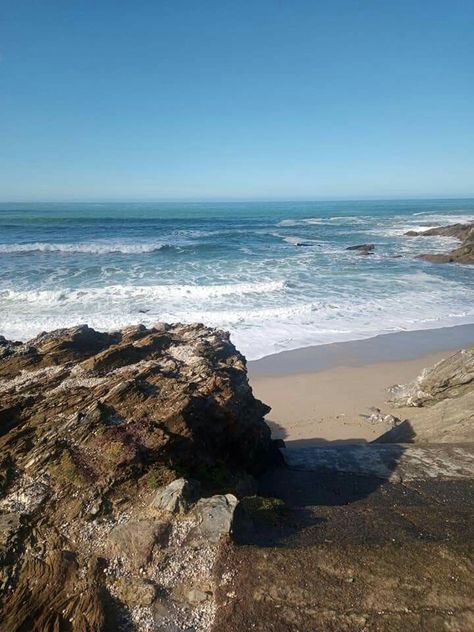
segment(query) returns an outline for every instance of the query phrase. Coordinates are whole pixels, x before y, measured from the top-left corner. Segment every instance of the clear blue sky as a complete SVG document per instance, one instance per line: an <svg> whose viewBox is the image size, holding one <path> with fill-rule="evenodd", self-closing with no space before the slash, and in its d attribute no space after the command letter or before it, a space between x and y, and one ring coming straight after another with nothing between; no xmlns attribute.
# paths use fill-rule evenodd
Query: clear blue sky
<svg viewBox="0 0 474 632"><path fill-rule="evenodd" d="M4 200L272 198L294 199L433 196L474 196L474 0L116 0L0 0L0 198Z"/></svg>

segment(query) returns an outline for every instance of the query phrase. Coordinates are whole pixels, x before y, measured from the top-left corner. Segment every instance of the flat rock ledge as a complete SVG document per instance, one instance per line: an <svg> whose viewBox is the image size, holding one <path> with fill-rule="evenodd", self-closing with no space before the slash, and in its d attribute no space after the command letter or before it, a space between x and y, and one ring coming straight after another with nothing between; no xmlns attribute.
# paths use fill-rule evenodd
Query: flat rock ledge
<svg viewBox="0 0 474 632"><path fill-rule="evenodd" d="M264 416L270 409L254 397L248 383L245 358L234 348L226 333L200 325L158 324L150 329L140 325L111 333L98 332L85 325L43 334L25 343L0 339L0 618L4 632L36 632L130 630L141 631L210 630L215 612L215 581L214 563L222 540L230 532L239 490L251 486L254 475L264 471L276 456Z"/></svg>

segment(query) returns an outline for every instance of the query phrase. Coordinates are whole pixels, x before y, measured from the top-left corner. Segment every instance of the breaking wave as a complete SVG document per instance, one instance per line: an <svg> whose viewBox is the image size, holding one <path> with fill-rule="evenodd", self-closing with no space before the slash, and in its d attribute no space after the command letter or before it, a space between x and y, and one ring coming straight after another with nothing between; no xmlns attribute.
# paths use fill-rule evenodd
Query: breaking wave
<svg viewBox="0 0 474 632"><path fill-rule="evenodd" d="M0 254L25 253L33 252L77 254L110 254L114 253L131 254L143 254L155 252L164 249L174 248L171 244L157 242L136 244L124 242L102 241L97 242L77 243L49 243L45 242L25 243L0 244Z"/></svg>
<svg viewBox="0 0 474 632"><path fill-rule="evenodd" d="M270 281L266 282L214 285L152 285L148 286L128 285L112 285L103 287L91 288L47 290L16 290L10 289L0 290L0 299L15 301L25 301L31 303L53 304L64 303L83 303L93 301L147 300L198 299L204 300L235 295L240 296L251 294L264 294L282 291L285 286L285 281Z"/></svg>

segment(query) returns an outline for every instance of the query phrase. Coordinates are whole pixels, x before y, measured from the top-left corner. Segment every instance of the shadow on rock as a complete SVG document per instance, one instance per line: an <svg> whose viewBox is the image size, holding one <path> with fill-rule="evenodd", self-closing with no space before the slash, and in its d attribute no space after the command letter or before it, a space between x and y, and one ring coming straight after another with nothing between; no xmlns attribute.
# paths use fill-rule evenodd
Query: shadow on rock
<svg viewBox="0 0 474 632"><path fill-rule="evenodd" d="M321 516L323 507L346 506L352 503L361 503L394 477L405 447L396 443L380 446L354 439L341 442L324 441L321 437L306 441L288 442L281 451L286 460L286 465L269 470L259 479L258 496L249 502L241 502L234 516L233 539L238 544L251 544L264 547L295 546L304 539L304 532L324 523L326 519ZM405 421L397 427L386 433L377 441L387 443L391 441L410 442L415 434L409 422ZM269 423L274 431L277 424Z"/></svg>

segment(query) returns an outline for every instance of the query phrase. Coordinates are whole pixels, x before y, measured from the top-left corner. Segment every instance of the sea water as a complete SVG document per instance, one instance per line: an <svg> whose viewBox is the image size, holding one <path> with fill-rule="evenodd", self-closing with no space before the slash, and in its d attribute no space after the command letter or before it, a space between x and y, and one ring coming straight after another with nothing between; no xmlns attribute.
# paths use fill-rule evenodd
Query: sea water
<svg viewBox="0 0 474 632"><path fill-rule="evenodd" d="M8 338L26 340L42 331L84 323L100 330L112 330L135 323L176 322L199 322L230 331L234 343L250 360L290 348L368 337L385 332L431 328L474 322L474 267L453 264L435 265L414 258L421 252L444 252L460 243L450 238L404 236L405 231L474 220L474 200L398 201L229 203L0 204L0 334ZM374 254L364 257L346 247L364 243L376 244Z"/></svg>

